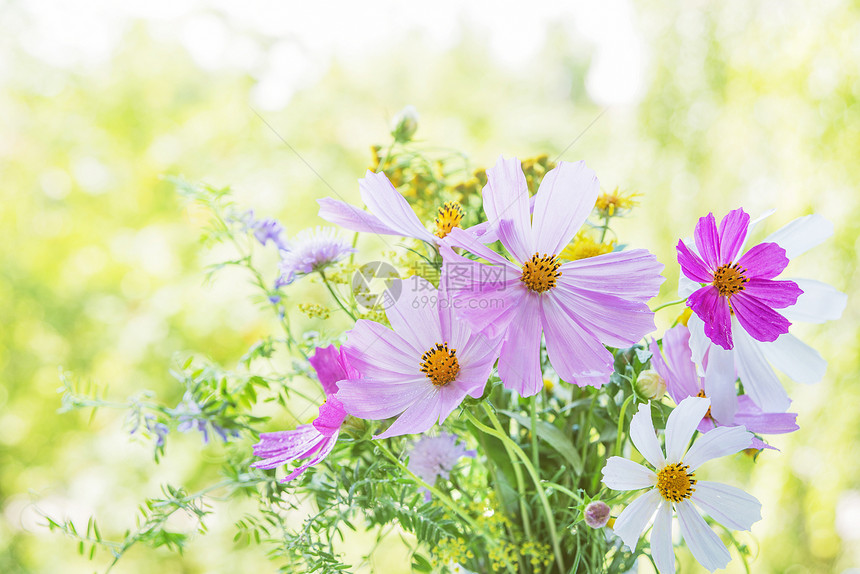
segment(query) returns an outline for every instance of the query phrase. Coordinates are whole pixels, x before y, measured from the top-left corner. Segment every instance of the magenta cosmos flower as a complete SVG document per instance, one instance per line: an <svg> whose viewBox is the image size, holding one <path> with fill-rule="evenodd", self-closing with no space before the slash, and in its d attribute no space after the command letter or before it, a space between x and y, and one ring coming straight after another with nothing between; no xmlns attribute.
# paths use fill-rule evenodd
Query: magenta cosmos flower
<svg viewBox="0 0 860 574"><path fill-rule="evenodd" d="M774 341L782 334L787 333L790 322L775 310L794 305L802 291L795 282L773 280L789 263L785 249L772 242L758 244L739 257L747 236L750 218L741 208L728 213L722 220L718 230L713 213L699 219L694 232L696 252L680 240L677 246L678 260L685 277L704 285L689 296L687 304L705 324L705 333L715 343L726 349L733 349L731 323L733 314L742 327L755 339L761 341Z"/></svg>
<svg viewBox="0 0 860 574"><path fill-rule="evenodd" d="M348 413L335 395L338 390L338 381L359 376L344 349L339 350L331 345L325 348L318 348L309 361L316 371L326 396L326 402L319 407L319 415L312 423L298 426L295 430L260 434L260 442L254 445L254 455L265 459L252 465L257 468L271 469L295 460L308 459L284 478L281 482L288 482L299 476L310 467L316 465L328 456L336 444L340 428Z"/></svg>
<svg viewBox="0 0 860 574"><path fill-rule="evenodd" d="M562 379L575 384L599 387L608 381L613 369L613 355L603 346L630 347L655 328L653 314L645 303L656 294L664 278L659 274L663 267L650 252L640 249L616 252L565 263L559 257L593 209L599 190L598 180L584 162L563 162L546 174L535 197L532 218L527 184L518 159L501 159L487 172L488 182L482 195L490 233L496 234L514 261L490 250L469 233L453 228L440 250L444 258L443 278L458 305L456 312L474 328L503 339L498 369L505 386L527 397L536 394L543 386L540 359L541 338L544 334L550 363ZM460 247L490 263L484 264L456 254L450 247Z"/></svg>
<svg viewBox="0 0 860 574"><path fill-rule="evenodd" d="M359 320L348 334L347 347L353 365L362 373L361 379L355 377L340 382L338 396L350 414L363 418L378 420L400 415L388 429L374 438L382 438L426 431L437 422L442 423L467 395L480 397L498 354L498 344L471 330L464 322L454 319L452 302L446 295L444 289L439 292L423 278L416 276L406 280L402 294L386 312L392 330L370 320Z"/></svg>
<svg viewBox="0 0 860 574"><path fill-rule="evenodd" d="M703 378L698 374L690 345L690 332L683 324L666 331L662 341L662 353L656 342L652 341L651 346L653 367L666 382L667 392L676 404L691 396L711 399L711 407L698 425L698 430L705 434L717 427L732 426L743 426L749 431L759 434L782 434L792 432L799 428L796 422L797 413L775 413L765 412L746 394L738 396L735 382L737 378L733 371L722 369L707 369L707 363L703 366L706 374ZM752 448L762 449L768 446L758 438L754 438Z"/></svg>
<svg viewBox="0 0 860 574"><path fill-rule="evenodd" d="M464 215L461 205L456 202L446 202L438 208L437 215L433 222L435 229L433 233L427 230L404 197L396 190L384 173L375 173L368 170L364 178L359 179L360 196L370 211L363 210L339 200L324 198L317 200L320 205L319 217L350 230L361 232L368 232L384 235L393 235L413 238L435 245L454 228L459 228ZM486 229L486 224L480 224L469 229L473 234L482 236ZM496 237L487 235L482 241L495 241Z"/></svg>

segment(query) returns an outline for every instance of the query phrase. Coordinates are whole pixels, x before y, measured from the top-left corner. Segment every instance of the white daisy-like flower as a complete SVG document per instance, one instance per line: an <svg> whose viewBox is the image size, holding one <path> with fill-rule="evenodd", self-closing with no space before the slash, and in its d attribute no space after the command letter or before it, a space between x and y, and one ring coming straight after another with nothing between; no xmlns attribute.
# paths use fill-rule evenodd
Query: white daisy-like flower
<svg viewBox="0 0 860 574"><path fill-rule="evenodd" d="M817 351L789 332L781 335L773 342L758 341L747 334L733 315L731 330L736 347L726 350L712 343L704 334L704 322L694 314L688 321L694 360L700 365L707 363L707 369L712 377L732 381L739 377L746 392L761 409L767 412L786 412L791 402L776 373L774 367L796 382L810 384L820 381L825 374L827 363ZM847 296L833 287L817 280L788 277L803 290L795 305L777 311L791 322L822 323L840 318L846 306ZM791 260L823 242L833 234L833 224L820 215L814 214L795 219L767 237L762 242L773 242L785 249L787 257ZM688 297L699 286L682 275L679 282L680 297ZM749 228L751 234L756 225L773 212L769 212L751 222Z"/></svg>
<svg viewBox="0 0 860 574"><path fill-rule="evenodd" d="M662 574L676 572L672 540L672 522L673 510L679 518L681 533L695 559L709 571L724 568L731 559L730 552L701 516L699 509L724 526L736 530L749 530L752 524L761 519L761 504L756 498L737 488L719 483L696 480L695 472L704 463L714 458L734 454L750 446L753 436L742 427L720 427L700 436L687 451L687 447L696 428L710 407L710 399L690 397L681 401L668 418L665 433L665 456L656 435L649 403L641 404L630 425L630 436L634 445L654 470L627 459L614 456L609 458L603 470L603 484L612 489L622 491L649 489L624 509L615 521L613 530L630 549L635 549L640 536L656 513L650 541L652 558Z"/></svg>

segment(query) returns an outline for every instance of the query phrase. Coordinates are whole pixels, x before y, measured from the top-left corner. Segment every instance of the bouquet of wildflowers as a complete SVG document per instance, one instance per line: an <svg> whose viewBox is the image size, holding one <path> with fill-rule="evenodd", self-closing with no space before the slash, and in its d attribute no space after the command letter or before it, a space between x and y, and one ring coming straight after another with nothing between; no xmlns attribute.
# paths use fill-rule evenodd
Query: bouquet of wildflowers
<svg viewBox="0 0 860 574"><path fill-rule="evenodd" d="M94 520L83 536L71 522L49 519L49 525L79 539L81 550L106 548L115 562L135 543L183 549L190 535L170 531L167 519L176 511L196 516L204 533L208 496L250 498L258 507L236 523L237 537L266 545L283 572L340 572L363 564L344 564L342 549L354 529L376 531L380 543L397 532L409 547L413 572L629 572L643 558L662 573L675 572L676 552L689 552L708 572L727 566L732 546L745 563L752 552L734 536L762 518L761 503L736 486L708 480L708 460L744 452L753 456L769 448L767 436L799 429L775 368L799 383L821 380L827 364L818 353L789 332L793 321L820 323L840 317L846 296L820 281L781 277L790 260L827 239L833 227L816 214L797 219L765 239L756 240L756 223L743 209L702 217L676 246L681 273L679 300L653 309L648 306L663 282L663 265L645 248L625 245L613 230L613 221L634 211L635 194L601 191L596 174L582 162L502 158L487 170L473 170L463 154L425 150L412 141L416 117L408 112L397 124L387 149L375 147L372 167L359 182L363 207L329 197L319 200L321 218L337 226L302 230L289 239L279 221L259 218L231 202L229 190L178 183L183 194L212 212L208 241L229 245L235 256L221 264L245 268L282 328L256 344L233 370L192 357L173 370L186 393L178 407L163 406L145 394L118 405L128 408L131 431L152 440L158 461L172 432L201 432L204 443L215 437L229 446L222 481L196 493L165 485L164 496L146 501L138 527L117 541L102 537ZM67 408L118 406L84 392L68 378L63 402ZM655 334L655 310L687 304L666 333ZM328 300L310 303L294 298L294 285L313 281ZM357 249L369 234L391 248L384 258ZM278 269L259 266L260 247L278 253ZM307 315L317 328L296 334L296 315ZM276 415L263 418L260 407L274 405ZM681 539L671 534L677 516ZM346 331L330 327L347 320Z"/></svg>

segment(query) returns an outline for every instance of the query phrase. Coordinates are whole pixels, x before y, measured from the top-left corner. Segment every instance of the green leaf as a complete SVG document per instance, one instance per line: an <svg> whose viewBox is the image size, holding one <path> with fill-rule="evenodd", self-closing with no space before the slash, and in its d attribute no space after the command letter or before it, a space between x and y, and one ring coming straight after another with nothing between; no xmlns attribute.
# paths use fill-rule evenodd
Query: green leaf
<svg viewBox="0 0 860 574"><path fill-rule="evenodd" d="M543 420L537 420L537 435L564 458L578 475L583 472L583 463L579 454L568 437L559 429L548 422ZM501 409L501 413L515 420L522 426L531 430L531 419L521 414Z"/></svg>

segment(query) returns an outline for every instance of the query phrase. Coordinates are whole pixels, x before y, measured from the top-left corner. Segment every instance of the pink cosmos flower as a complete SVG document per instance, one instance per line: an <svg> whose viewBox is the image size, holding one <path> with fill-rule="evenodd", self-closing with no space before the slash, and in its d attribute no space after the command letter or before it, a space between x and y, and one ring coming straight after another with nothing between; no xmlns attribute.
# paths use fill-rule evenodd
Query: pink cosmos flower
<svg viewBox="0 0 860 574"><path fill-rule="evenodd" d="M319 217L350 230L361 232L370 232L383 235L393 235L414 238L434 246L454 228L459 228L464 215L462 208L458 202L447 202L439 207L434 223L436 228L435 233L430 233L421 222L407 201L394 187L384 173L375 173L368 170L364 178L359 179L360 196L370 211L363 210L339 200L324 198L317 200L320 205ZM483 235L486 230L486 224L480 224L469 229L476 235ZM497 240L492 236L488 235L481 240L485 242Z"/></svg>
<svg viewBox="0 0 860 574"><path fill-rule="evenodd" d="M738 488L719 483L698 480L695 473L702 464L712 459L733 454L750 446L753 436L742 427L721 427L699 436L688 450L690 439L711 404L709 399L690 397L683 400L668 417L665 433L665 457L652 422L650 403L641 404L630 425L630 436L637 449L654 469L617 456L610 457L602 471L604 484L613 490L624 491L648 489L621 512L612 528L628 547L635 549L640 536L656 513L650 540L652 558L661 574L675 573L675 561L672 540L672 511L678 515L681 533L695 559L708 571L724 568L731 559L729 551L700 515L699 508L725 527L737 530L749 530L753 523L761 519L761 502Z"/></svg>
<svg viewBox="0 0 860 574"><path fill-rule="evenodd" d="M694 396L711 399L711 407L697 427L700 432L706 433L718 427L743 425L747 430L761 434L782 434L797 431L796 413L770 413L762 411L748 395L737 396L734 372L722 368L706 370L706 376L700 376L693 361L690 345L690 333L686 326L680 325L666 331L663 337L662 353L655 340L651 342L653 368L665 379L668 394L678 404L687 397ZM752 448L762 449L768 446L758 438L754 438Z"/></svg>
<svg viewBox="0 0 860 574"><path fill-rule="evenodd" d="M316 372L326 396L326 402L319 407L319 415L312 423L298 426L295 430L264 433L260 434L260 442L254 445L254 455L265 459L252 465L256 468L271 469L291 461L303 459L308 459L285 477L281 482L288 482L299 476L310 467L319 463L329 455L337 441L341 425L347 416L347 412L335 394L338 390L338 381L357 377L358 373L353 367L345 349L337 349L331 345L325 348L317 348L315 353L309 360Z"/></svg>
<svg viewBox="0 0 860 574"><path fill-rule="evenodd" d="M712 341L725 349L733 349L731 322L734 315L742 327L755 339L761 341L775 341L782 333L787 333L790 321L774 310L794 305L802 292L795 282L773 280L789 263L785 250L776 243L766 242L755 246L739 257L747 236L750 218L741 208L728 213L722 220L718 231L713 214L700 218L694 233L696 252L680 240L677 245L678 261L685 277L704 285L690 295L686 304L705 322L705 333Z"/></svg>
<svg viewBox="0 0 860 574"><path fill-rule="evenodd" d="M475 329L504 339L498 369L505 386L527 397L536 394L543 386L540 359L541 335L545 336L549 361L562 379L575 384L599 387L608 381L613 369L613 355L603 346L630 347L655 328L653 314L645 303L659 291L662 266L651 253L640 249L611 253L565 263L558 257L592 211L600 188L594 173L582 163L561 162L545 176L534 199L533 218L530 213L528 188L518 159L501 159L487 172L488 182L482 193L489 226L488 233L496 234L514 261L486 248L478 239L460 229L453 229L440 249L444 259L443 277L458 305L458 314ZM450 247L460 247L487 261L489 265L456 254Z"/></svg>
<svg viewBox="0 0 860 574"><path fill-rule="evenodd" d="M774 367L796 382L807 384L818 382L825 374L827 363L818 352L791 333L782 334L773 342L763 342L754 338L740 325L737 314L731 318L731 331L734 347L728 351L713 343L706 333L706 324L694 314L687 323L691 334L690 342L694 360L700 365L707 364L707 370L724 370L722 377L739 377L747 394L759 407L768 412L785 412L789 407L790 401L775 371ZM795 304L780 310L780 314L792 322L822 323L840 318L846 306L847 296L831 286L820 281L810 279L790 278L803 290ZM763 242L776 244L784 249L787 257L792 260L823 242L833 234L833 224L819 215L809 215L793 220L766 238ZM679 295L685 298L701 286L682 276L679 283ZM753 227L771 213L768 213L749 224L749 233Z"/></svg>
<svg viewBox="0 0 860 574"><path fill-rule="evenodd" d="M405 281L402 295L385 311L392 330L372 321L359 320L349 333L346 345L352 363L363 375L339 382L338 397L350 414L363 418L378 420L400 415L388 429L374 438L382 438L425 431L438 421L440 425L466 396L480 397L498 354L498 344L471 330L464 322L455 319L452 302L443 289L438 291L423 278L415 276Z"/></svg>

